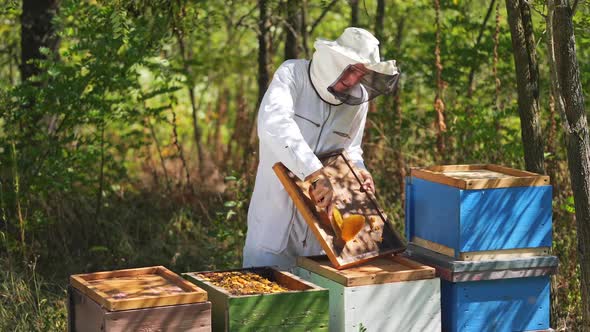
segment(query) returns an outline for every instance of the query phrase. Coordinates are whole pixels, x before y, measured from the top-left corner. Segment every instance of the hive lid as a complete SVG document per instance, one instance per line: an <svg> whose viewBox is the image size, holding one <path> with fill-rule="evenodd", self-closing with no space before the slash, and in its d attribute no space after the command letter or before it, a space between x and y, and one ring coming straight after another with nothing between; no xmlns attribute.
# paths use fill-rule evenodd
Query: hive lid
<svg viewBox="0 0 590 332"><path fill-rule="evenodd" d="M378 205L376 196L361 189L362 186L357 168L349 161L345 152L340 150L320 156L323 166L322 171L332 182L337 198L336 205L344 217L354 214L365 216L364 225L352 240L344 243L339 238L329 220L326 212L319 212L308 194L310 184L295 177L282 163L278 163L273 166L274 171L312 232L316 237L334 267L341 269L350 267L380 256L401 252L405 249L406 241L395 229L392 223Z"/></svg>
<svg viewBox="0 0 590 332"><path fill-rule="evenodd" d="M325 256L297 257L297 264L298 266L332 280L344 286L355 286L390 283L415 280L430 279L435 278L435 269L401 256L393 255L381 257L344 270L338 270L331 266L329 259Z"/></svg>
<svg viewBox="0 0 590 332"><path fill-rule="evenodd" d="M555 256L539 256L520 258L492 260L472 261L462 261L419 246L411 242L404 253L405 256L422 263L435 268L438 275L443 279L454 282L486 280L541 276L555 274L558 267L558 258Z"/></svg>
<svg viewBox="0 0 590 332"><path fill-rule="evenodd" d="M74 275L70 276L70 284L108 310L115 311L192 303L207 301L207 293L195 285L189 282L162 266L148 267Z"/></svg>
<svg viewBox="0 0 590 332"><path fill-rule="evenodd" d="M548 176L492 164L476 164L472 165L454 165L434 166L423 168L413 168L410 176L422 179L447 185L462 189L475 189L498 188L533 186L542 186L551 184Z"/></svg>

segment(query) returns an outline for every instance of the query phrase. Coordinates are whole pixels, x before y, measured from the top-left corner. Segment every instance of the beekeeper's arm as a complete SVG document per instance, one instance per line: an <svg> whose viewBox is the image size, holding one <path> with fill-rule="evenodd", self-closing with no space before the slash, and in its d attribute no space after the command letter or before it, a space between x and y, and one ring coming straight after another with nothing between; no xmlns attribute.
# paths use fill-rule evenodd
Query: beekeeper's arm
<svg viewBox="0 0 590 332"><path fill-rule="evenodd" d="M320 170L323 166L303 137L301 132L294 119L294 103L298 96L301 82L306 77L297 77L292 69L292 62L287 61L278 68L265 94L260 106L258 118L258 133L260 141L271 149L275 156L291 171L300 179L304 180Z"/></svg>

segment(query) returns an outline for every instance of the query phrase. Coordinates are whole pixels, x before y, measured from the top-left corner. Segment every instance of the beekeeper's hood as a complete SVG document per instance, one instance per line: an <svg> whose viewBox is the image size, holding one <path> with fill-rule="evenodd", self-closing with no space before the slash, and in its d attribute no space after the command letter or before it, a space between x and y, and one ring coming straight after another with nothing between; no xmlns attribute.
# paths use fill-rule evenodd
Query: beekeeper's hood
<svg viewBox="0 0 590 332"><path fill-rule="evenodd" d="M395 90L399 74L395 60L381 62L379 54L379 41L369 32L361 28L348 27L338 39L334 41L319 39L314 43L315 51L313 55L309 70L310 78L314 88L322 100L333 105L345 104L356 105L369 101L379 95L391 93Z"/></svg>

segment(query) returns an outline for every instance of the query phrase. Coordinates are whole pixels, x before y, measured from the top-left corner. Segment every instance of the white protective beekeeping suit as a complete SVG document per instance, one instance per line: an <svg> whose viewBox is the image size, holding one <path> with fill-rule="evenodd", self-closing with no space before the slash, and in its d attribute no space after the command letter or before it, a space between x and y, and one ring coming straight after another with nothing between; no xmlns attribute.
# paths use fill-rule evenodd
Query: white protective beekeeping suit
<svg viewBox="0 0 590 332"><path fill-rule="evenodd" d="M369 86L360 84L347 92L352 95L360 94L362 100L356 105L345 104L328 90L349 65L360 63L375 72L397 77L398 73L394 61L380 62L378 40L365 30L356 28L347 28L336 41L318 39L314 45L316 50L311 61L305 60L288 60L277 69L260 105L258 116L259 160L255 185L248 212L248 229L244 251L243 267L256 266L276 266L288 268L294 265L296 257L321 254L322 249L272 169L274 163L281 162L298 177L302 180L323 167L316 155L343 148L358 168L364 168L361 144L368 108L367 100L373 98L375 93L367 93Z"/></svg>

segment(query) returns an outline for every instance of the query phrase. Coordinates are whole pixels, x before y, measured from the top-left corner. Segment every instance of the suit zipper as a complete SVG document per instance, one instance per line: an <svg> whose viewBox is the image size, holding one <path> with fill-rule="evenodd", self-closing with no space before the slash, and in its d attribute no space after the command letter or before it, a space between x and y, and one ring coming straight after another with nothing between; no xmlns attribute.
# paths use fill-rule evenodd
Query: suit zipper
<svg viewBox="0 0 590 332"><path fill-rule="evenodd" d="M331 106L332 105L328 104L329 110L328 115L321 125L320 132L319 132L314 151L317 155L317 151L322 133L325 125L329 119L331 115ZM307 225L304 239L302 242L304 248L306 247L307 239L309 231L309 225ZM309 120L308 120L308 121L312 122Z"/></svg>
<svg viewBox="0 0 590 332"><path fill-rule="evenodd" d="M320 124L313 121L308 118L305 117L298 114L295 114L295 116L303 119L309 122L317 127L320 127Z"/></svg>

